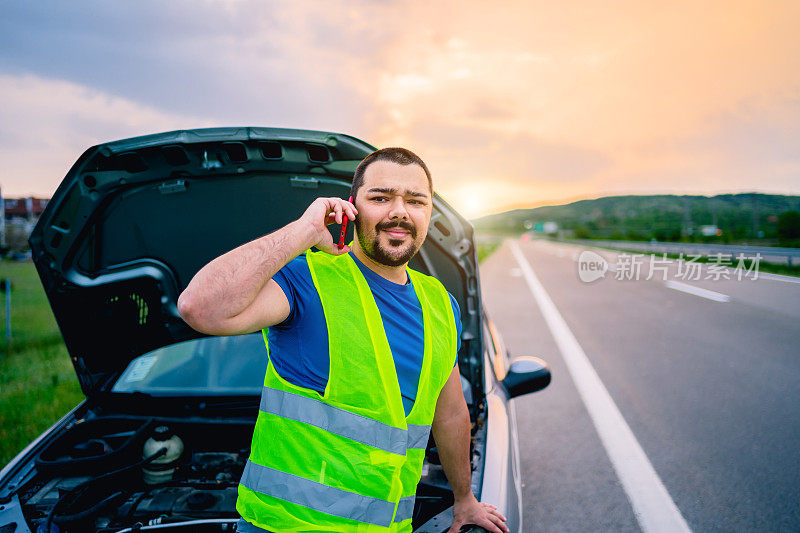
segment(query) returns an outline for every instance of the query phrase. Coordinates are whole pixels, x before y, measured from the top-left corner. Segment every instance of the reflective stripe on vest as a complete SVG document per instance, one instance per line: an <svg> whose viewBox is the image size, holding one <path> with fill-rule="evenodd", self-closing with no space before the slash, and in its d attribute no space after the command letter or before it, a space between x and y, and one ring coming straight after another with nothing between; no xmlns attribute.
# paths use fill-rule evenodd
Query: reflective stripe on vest
<svg viewBox="0 0 800 533"><path fill-rule="evenodd" d="M257 464L248 459L240 483L249 489L332 515L357 521L387 527L392 521L395 505L391 502L350 492Z"/></svg>
<svg viewBox="0 0 800 533"><path fill-rule="evenodd" d="M408 449L419 449L426 450L428 439L431 428L431 425L416 425L408 424Z"/></svg>
<svg viewBox="0 0 800 533"><path fill-rule="evenodd" d="M408 425L408 430L393 427L376 420L333 406L322 401L287 391L264 387L262 394L260 406L261 411L311 425L346 438L392 453L404 455L407 449L425 449L426 447L431 426L419 425Z"/></svg>
<svg viewBox="0 0 800 533"><path fill-rule="evenodd" d="M410 519L413 517L413 513L415 500L415 495L400 498L394 520L394 522L400 522L404 520Z"/></svg>

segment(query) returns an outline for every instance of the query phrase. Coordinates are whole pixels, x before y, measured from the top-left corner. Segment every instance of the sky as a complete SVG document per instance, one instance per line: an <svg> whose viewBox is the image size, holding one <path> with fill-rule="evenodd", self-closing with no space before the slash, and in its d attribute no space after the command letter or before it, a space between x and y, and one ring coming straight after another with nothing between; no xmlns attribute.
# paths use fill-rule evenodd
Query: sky
<svg viewBox="0 0 800 533"><path fill-rule="evenodd" d="M292 2L245 1L15 2L0 0L0 185L3 195L50 197L74 161L87 148L102 142L174 129L220 126L288 127L348 133L377 146L406 146L421 156L431 169L436 191L469 218L518 207L554 204L615 194L713 194L733 192L800 193L800 1L653 2L498 2L360 1Z"/></svg>

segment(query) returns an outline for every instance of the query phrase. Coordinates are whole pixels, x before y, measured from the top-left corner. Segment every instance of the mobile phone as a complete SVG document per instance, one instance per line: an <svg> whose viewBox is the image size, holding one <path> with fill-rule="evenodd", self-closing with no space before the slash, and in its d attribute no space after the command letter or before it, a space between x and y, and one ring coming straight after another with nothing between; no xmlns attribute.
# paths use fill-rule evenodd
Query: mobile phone
<svg viewBox="0 0 800 533"><path fill-rule="evenodd" d="M340 250L344 247L344 242L346 230L347 228L348 218L346 214L344 214L342 223L338 246ZM353 198L351 195L348 201L351 203L353 202Z"/></svg>

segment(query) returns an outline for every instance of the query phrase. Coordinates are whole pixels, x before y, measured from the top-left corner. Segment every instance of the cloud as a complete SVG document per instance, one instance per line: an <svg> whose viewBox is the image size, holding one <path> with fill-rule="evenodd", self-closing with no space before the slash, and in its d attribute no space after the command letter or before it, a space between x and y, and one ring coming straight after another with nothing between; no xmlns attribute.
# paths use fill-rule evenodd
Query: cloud
<svg viewBox="0 0 800 533"><path fill-rule="evenodd" d="M603 153L570 144L550 141L522 133L508 134L474 126L465 126L444 122L421 121L408 127L408 136L424 148L433 168L440 167L440 175L460 180L467 176L473 179L502 177L509 182L579 181L596 174L611 163Z"/></svg>
<svg viewBox="0 0 800 533"><path fill-rule="evenodd" d="M39 2L10 5L0 23L0 70L12 74L32 73L42 77L66 80L169 112L194 115L202 114L213 120L234 125L259 125L337 130L360 134L363 115L369 114L371 87L360 84L361 73L372 71L379 56L373 51L393 35L393 25L400 26L401 22L384 21L376 12L385 10L368 2L329 2L322 8L314 4L258 1L143 1L118 4L94 0L68 5L58 2Z"/></svg>
<svg viewBox="0 0 800 533"><path fill-rule="evenodd" d="M4 163L2 178L3 195L33 195L49 197L73 163L84 150L99 143L150 133L179 129L211 126L213 123L203 118L164 112L138 103L66 81L45 79L30 75L18 76L0 75L0 96L4 104L0 109L0 158Z"/></svg>
<svg viewBox="0 0 800 533"><path fill-rule="evenodd" d="M10 5L0 22L0 101L4 102L0 113L0 152L12 156L3 181L6 192L49 194L82 150L98 141L169 129L209 125L249 125L330 130L365 136L362 124L373 116L369 86L360 84L359 74L375 60L375 55L359 53L359 46L371 47L376 39L386 38L386 29L371 22L368 5L362 10L357 3L343 3L315 16L309 6L258 2L147 2L113 5L106 2L83 2L80 9L53 1Z"/></svg>

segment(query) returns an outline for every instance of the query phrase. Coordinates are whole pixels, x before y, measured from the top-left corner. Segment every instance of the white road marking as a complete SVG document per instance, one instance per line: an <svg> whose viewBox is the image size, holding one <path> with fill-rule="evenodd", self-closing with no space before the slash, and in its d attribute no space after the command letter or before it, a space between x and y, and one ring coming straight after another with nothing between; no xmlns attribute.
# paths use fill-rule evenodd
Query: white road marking
<svg viewBox="0 0 800 533"><path fill-rule="evenodd" d="M513 239L510 243L512 252L556 342L606 451L626 493L638 522L645 533L674 533L691 531L649 460L581 347L519 248L518 244Z"/></svg>
<svg viewBox="0 0 800 533"><path fill-rule="evenodd" d="M671 280L664 281L666 287L686 293L701 297L718 302L729 302L731 298L727 295L721 293L698 287L684 283Z"/></svg>

